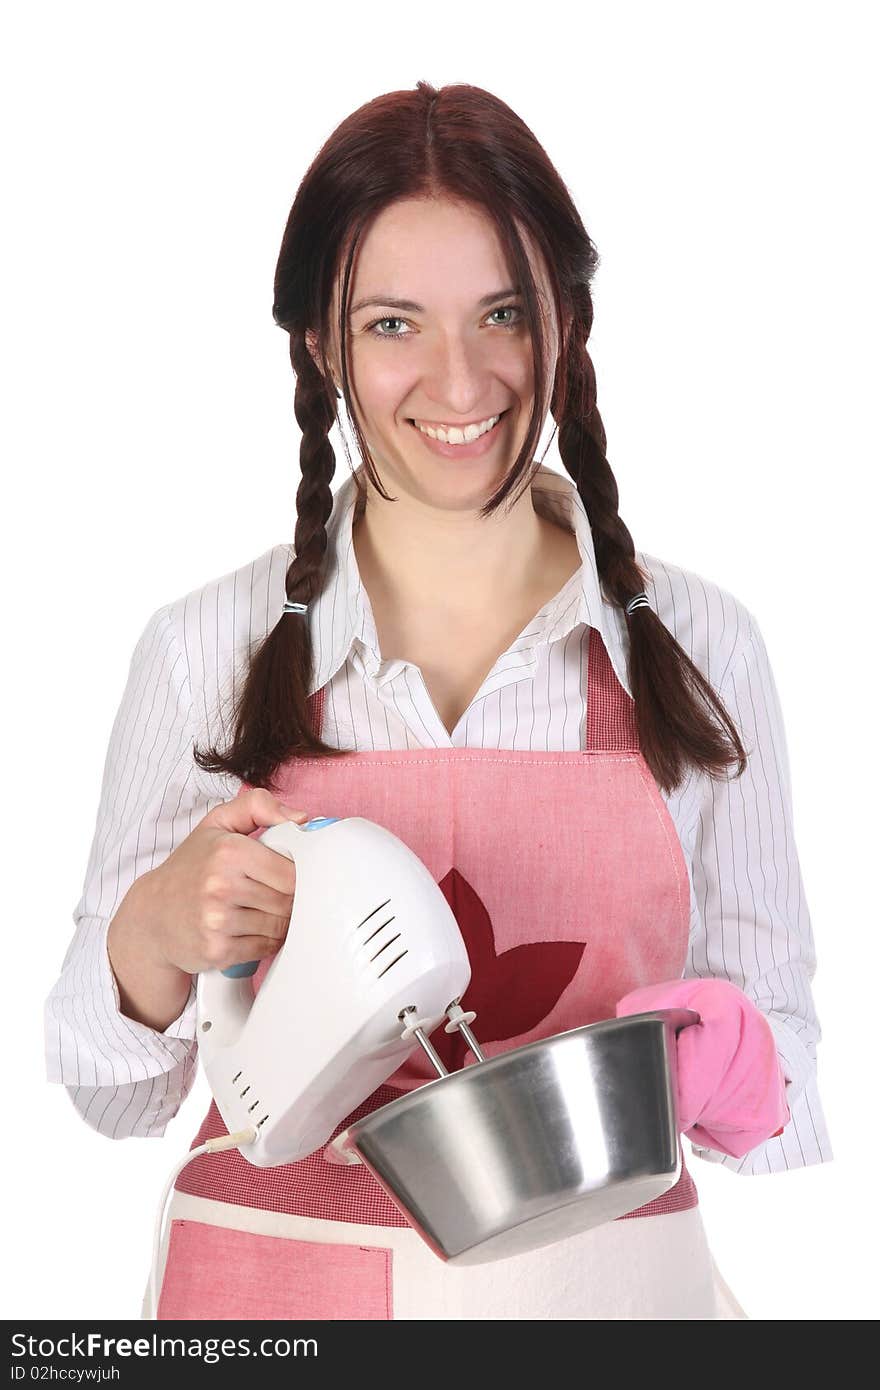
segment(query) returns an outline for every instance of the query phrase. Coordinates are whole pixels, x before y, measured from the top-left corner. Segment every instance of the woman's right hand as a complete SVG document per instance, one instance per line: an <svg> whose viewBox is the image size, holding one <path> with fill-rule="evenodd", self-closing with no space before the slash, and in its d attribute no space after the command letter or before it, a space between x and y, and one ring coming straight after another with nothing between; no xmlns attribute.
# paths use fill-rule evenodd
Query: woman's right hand
<svg viewBox="0 0 880 1390"><path fill-rule="evenodd" d="M253 788L212 809L165 861L137 880L142 893L139 916L158 964L173 966L192 974L265 958L278 952L284 941L289 927L296 881L295 864L286 856L251 837L255 831L289 820L304 823L310 816L305 812L291 810L264 788Z"/></svg>

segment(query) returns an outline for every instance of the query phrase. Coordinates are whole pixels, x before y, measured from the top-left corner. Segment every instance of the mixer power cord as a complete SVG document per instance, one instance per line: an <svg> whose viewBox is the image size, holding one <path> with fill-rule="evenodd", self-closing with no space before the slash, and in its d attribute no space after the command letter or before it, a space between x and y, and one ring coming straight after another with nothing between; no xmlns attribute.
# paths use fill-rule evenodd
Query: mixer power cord
<svg viewBox="0 0 880 1390"><path fill-rule="evenodd" d="M205 1154L215 1153L255 1142L260 1135L257 1126L250 1126L244 1130L207 1140L189 1152L174 1166L162 1195L154 1233L153 1257L150 1276L150 1305L149 1316L150 1320L156 1320L158 1312L158 1270L160 1262L163 1238L165 1210L176 1179L184 1167L194 1159Z"/></svg>

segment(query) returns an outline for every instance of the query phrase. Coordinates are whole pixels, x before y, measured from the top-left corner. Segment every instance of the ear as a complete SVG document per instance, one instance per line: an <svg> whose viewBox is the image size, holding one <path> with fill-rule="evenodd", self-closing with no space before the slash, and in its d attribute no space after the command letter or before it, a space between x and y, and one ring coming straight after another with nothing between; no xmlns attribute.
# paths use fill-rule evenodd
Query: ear
<svg viewBox="0 0 880 1390"><path fill-rule="evenodd" d="M305 333L305 339L307 348L315 363L320 368L320 362L318 350L318 341L317 336L312 329L307 329Z"/></svg>
<svg viewBox="0 0 880 1390"><path fill-rule="evenodd" d="M317 336L313 330L307 329L305 333L306 346L320 372L322 370L319 352L319 345ZM331 370L331 379L334 389L338 392L339 388L334 375Z"/></svg>

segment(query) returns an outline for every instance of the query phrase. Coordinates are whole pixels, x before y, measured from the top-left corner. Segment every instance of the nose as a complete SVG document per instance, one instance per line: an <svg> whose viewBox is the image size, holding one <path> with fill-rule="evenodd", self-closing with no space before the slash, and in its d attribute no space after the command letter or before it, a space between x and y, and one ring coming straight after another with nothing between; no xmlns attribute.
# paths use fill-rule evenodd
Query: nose
<svg viewBox="0 0 880 1390"><path fill-rule="evenodd" d="M494 398L491 383L493 375L492 360L481 345L474 344L454 335L448 335L437 342L426 361L423 375L422 392L426 400L432 402L432 413L435 418L449 421L473 419L486 401Z"/></svg>

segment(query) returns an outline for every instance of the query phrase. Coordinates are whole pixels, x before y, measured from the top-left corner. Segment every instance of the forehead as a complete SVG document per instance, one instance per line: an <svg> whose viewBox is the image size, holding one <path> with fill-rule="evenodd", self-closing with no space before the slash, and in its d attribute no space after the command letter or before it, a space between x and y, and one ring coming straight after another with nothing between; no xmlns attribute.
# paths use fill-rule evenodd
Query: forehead
<svg viewBox="0 0 880 1390"><path fill-rule="evenodd" d="M516 280L492 219L482 208L445 199L408 199L395 202L382 210L362 240L352 265L349 299L351 306L360 298L384 295L415 300L428 310L449 306L470 310L485 295L513 284ZM542 299L550 297L543 261L525 227L517 225ZM338 280L336 290L336 302L342 286Z"/></svg>

